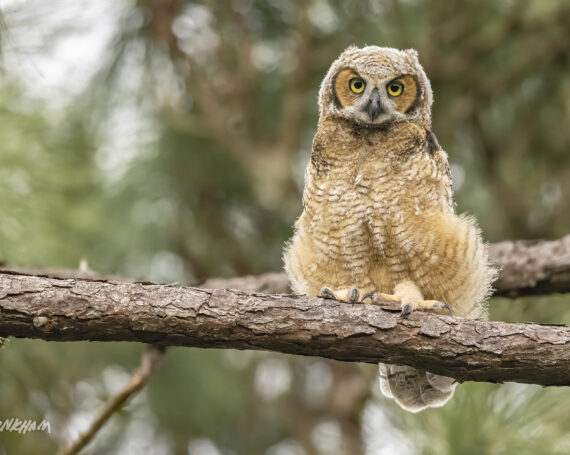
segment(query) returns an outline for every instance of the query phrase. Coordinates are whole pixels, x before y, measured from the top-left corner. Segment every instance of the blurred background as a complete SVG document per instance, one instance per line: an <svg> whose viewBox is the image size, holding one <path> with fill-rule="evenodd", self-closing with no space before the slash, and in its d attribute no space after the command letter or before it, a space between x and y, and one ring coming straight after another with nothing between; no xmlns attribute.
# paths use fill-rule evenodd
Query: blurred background
<svg viewBox="0 0 570 455"><path fill-rule="evenodd" d="M434 88L433 129L450 158L459 211L476 215L488 240L557 238L570 232L570 2L566 0L471 0L265 1L101 0L96 2L0 0L0 260L4 265L43 268L75 267L82 261L98 272L154 281L199 284L211 276L227 277L281 270L281 249L301 208L303 176L317 122L317 91L329 64L351 43L416 48ZM453 400L444 407L410 415L379 395L376 367L258 352L171 348L147 389L113 419L84 453L205 455L570 454L570 389L508 384L467 383L458 388ZM109 396L125 384L145 346L125 343L49 343L37 340L15 340L0 350L0 418L49 419L52 433L0 433L0 455L51 453L82 431ZM491 301L491 318L501 320L570 323L568 296Z"/></svg>

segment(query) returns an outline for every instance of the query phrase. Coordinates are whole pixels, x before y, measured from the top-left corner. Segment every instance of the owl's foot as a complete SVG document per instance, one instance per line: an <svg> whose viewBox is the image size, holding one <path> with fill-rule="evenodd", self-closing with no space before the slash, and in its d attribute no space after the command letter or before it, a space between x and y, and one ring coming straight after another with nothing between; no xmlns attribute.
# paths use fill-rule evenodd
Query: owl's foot
<svg viewBox="0 0 570 455"><path fill-rule="evenodd" d="M360 293L358 288L354 287L344 290L333 292L330 288L325 286L321 290L321 297L325 298L354 304L357 303L364 303L364 299L369 297L369 294L365 294L360 300Z"/></svg>
<svg viewBox="0 0 570 455"><path fill-rule="evenodd" d="M414 311L432 311L439 312L445 310L451 313L449 306L443 302L435 300L407 299L401 299L394 295L375 292L371 292L364 294L360 299L360 293L357 287L352 287L348 289L336 291L336 292L325 286L321 290L321 297L353 304L358 303L366 303L365 300L370 299L370 303L379 305L392 304L396 304L400 303L402 317L407 317Z"/></svg>
<svg viewBox="0 0 570 455"><path fill-rule="evenodd" d="M416 310L423 311L432 311L439 312L445 310L451 314L451 310L449 306L443 302L436 300L417 300L407 301L403 300L401 306L401 316L405 317L409 316L412 312Z"/></svg>
<svg viewBox="0 0 570 455"><path fill-rule="evenodd" d="M421 311L432 311L439 312L445 310L451 313L449 306L441 301L403 298L392 294L387 294L375 292L365 294L360 301L363 302L367 299L371 299L369 303L382 306L394 306L399 305L401 309L401 316L406 317L416 310Z"/></svg>
<svg viewBox="0 0 570 455"><path fill-rule="evenodd" d="M400 303L400 301L395 295L382 293L378 292L371 292L364 295L361 300L363 303L366 299L370 299L370 303L376 305L394 305Z"/></svg>

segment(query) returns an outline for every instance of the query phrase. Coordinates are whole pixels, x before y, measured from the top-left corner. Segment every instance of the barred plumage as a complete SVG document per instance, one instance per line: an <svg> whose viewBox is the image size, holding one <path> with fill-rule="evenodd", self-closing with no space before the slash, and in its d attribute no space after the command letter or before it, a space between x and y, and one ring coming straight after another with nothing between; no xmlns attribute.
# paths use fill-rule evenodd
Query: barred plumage
<svg viewBox="0 0 570 455"><path fill-rule="evenodd" d="M431 131L431 87L414 50L405 51L371 46L360 49L351 46L333 63L321 86L319 98L320 116L311 159L306 171L303 212L295 224L295 233L284 253L285 267L295 292L315 296L320 295L323 287L338 299L354 300L353 287L361 293L376 292L392 294L411 310L418 307L437 308L438 302L446 302L453 314L468 317L487 317L484 304L496 271L489 265L486 249L474 219L456 215L447 156ZM452 396L455 386L452 380L408 367L381 365L381 388L385 395L392 397L404 408L414 411L443 404Z"/></svg>

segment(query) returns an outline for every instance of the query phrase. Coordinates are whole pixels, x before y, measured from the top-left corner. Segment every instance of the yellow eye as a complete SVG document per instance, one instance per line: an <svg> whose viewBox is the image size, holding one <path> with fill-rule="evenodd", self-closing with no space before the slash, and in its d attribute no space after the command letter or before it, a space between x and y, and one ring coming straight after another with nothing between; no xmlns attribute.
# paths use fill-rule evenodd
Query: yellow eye
<svg viewBox="0 0 570 455"><path fill-rule="evenodd" d="M387 87L387 91L390 96L395 97L399 96L403 93L404 87L402 83L397 81L394 81L389 83Z"/></svg>
<svg viewBox="0 0 570 455"><path fill-rule="evenodd" d="M349 82L349 86L352 92L356 94L359 94L363 92L365 88L365 83L361 78L355 77L357 78L352 78Z"/></svg>

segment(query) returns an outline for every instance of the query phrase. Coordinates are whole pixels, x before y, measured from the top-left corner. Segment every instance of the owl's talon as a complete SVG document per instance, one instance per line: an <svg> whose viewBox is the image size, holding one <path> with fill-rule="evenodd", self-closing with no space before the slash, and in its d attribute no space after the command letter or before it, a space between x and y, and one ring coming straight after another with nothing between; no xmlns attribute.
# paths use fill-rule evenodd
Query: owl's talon
<svg viewBox="0 0 570 455"><path fill-rule="evenodd" d="M435 301L437 302L434 302L433 310L438 311L446 310L449 314L451 314L451 310L449 306L445 303L440 301Z"/></svg>
<svg viewBox="0 0 570 455"><path fill-rule="evenodd" d="M414 305L407 303L403 303L401 306L401 316L404 317L408 316L414 311L421 311L440 312L446 310L451 315L451 308L445 303L440 301L434 300L426 300L422 301L419 301Z"/></svg>
<svg viewBox="0 0 570 455"><path fill-rule="evenodd" d="M338 299L331 289L327 287L323 287L322 289L321 287L321 297L327 299L338 300Z"/></svg>
<svg viewBox="0 0 570 455"><path fill-rule="evenodd" d="M413 311L413 309L412 305L405 303L407 304L403 304L402 303L400 316L402 317L406 317L410 315Z"/></svg>
<svg viewBox="0 0 570 455"><path fill-rule="evenodd" d="M359 303L363 303L363 299L360 299L360 292L358 288L354 286L348 289L342 289L335 292L327 286L321 287L320 297L327 299L336 300L342 302L353 304ZM372 293L370 293L366 296L372 297Z"/></svg>
<svg viewBox="0 0 570 455"><path fill-rule="evenodd" d="M440 312L444 310L450 314L452 313L451 309L446 303L436 300L428 300L426 301L420 301L418 304L418 310Z"/></svg>
<svg viewBox="0 0 570 455"><path fill-rule="evenodd" d="M360 300L360 303L365 303L365 300L369 298L371 300L371 304L372 303L374 295L374 292L371 292L364 294Z"/></svg>
<svg viewBox="0 0 570 455"><path fill-rule="evenodd" d="M348 303L352 303L352 304L360 302L359 301L359 292L357 288L356 287L352 287L349 291L348 298Z"/></svg>

